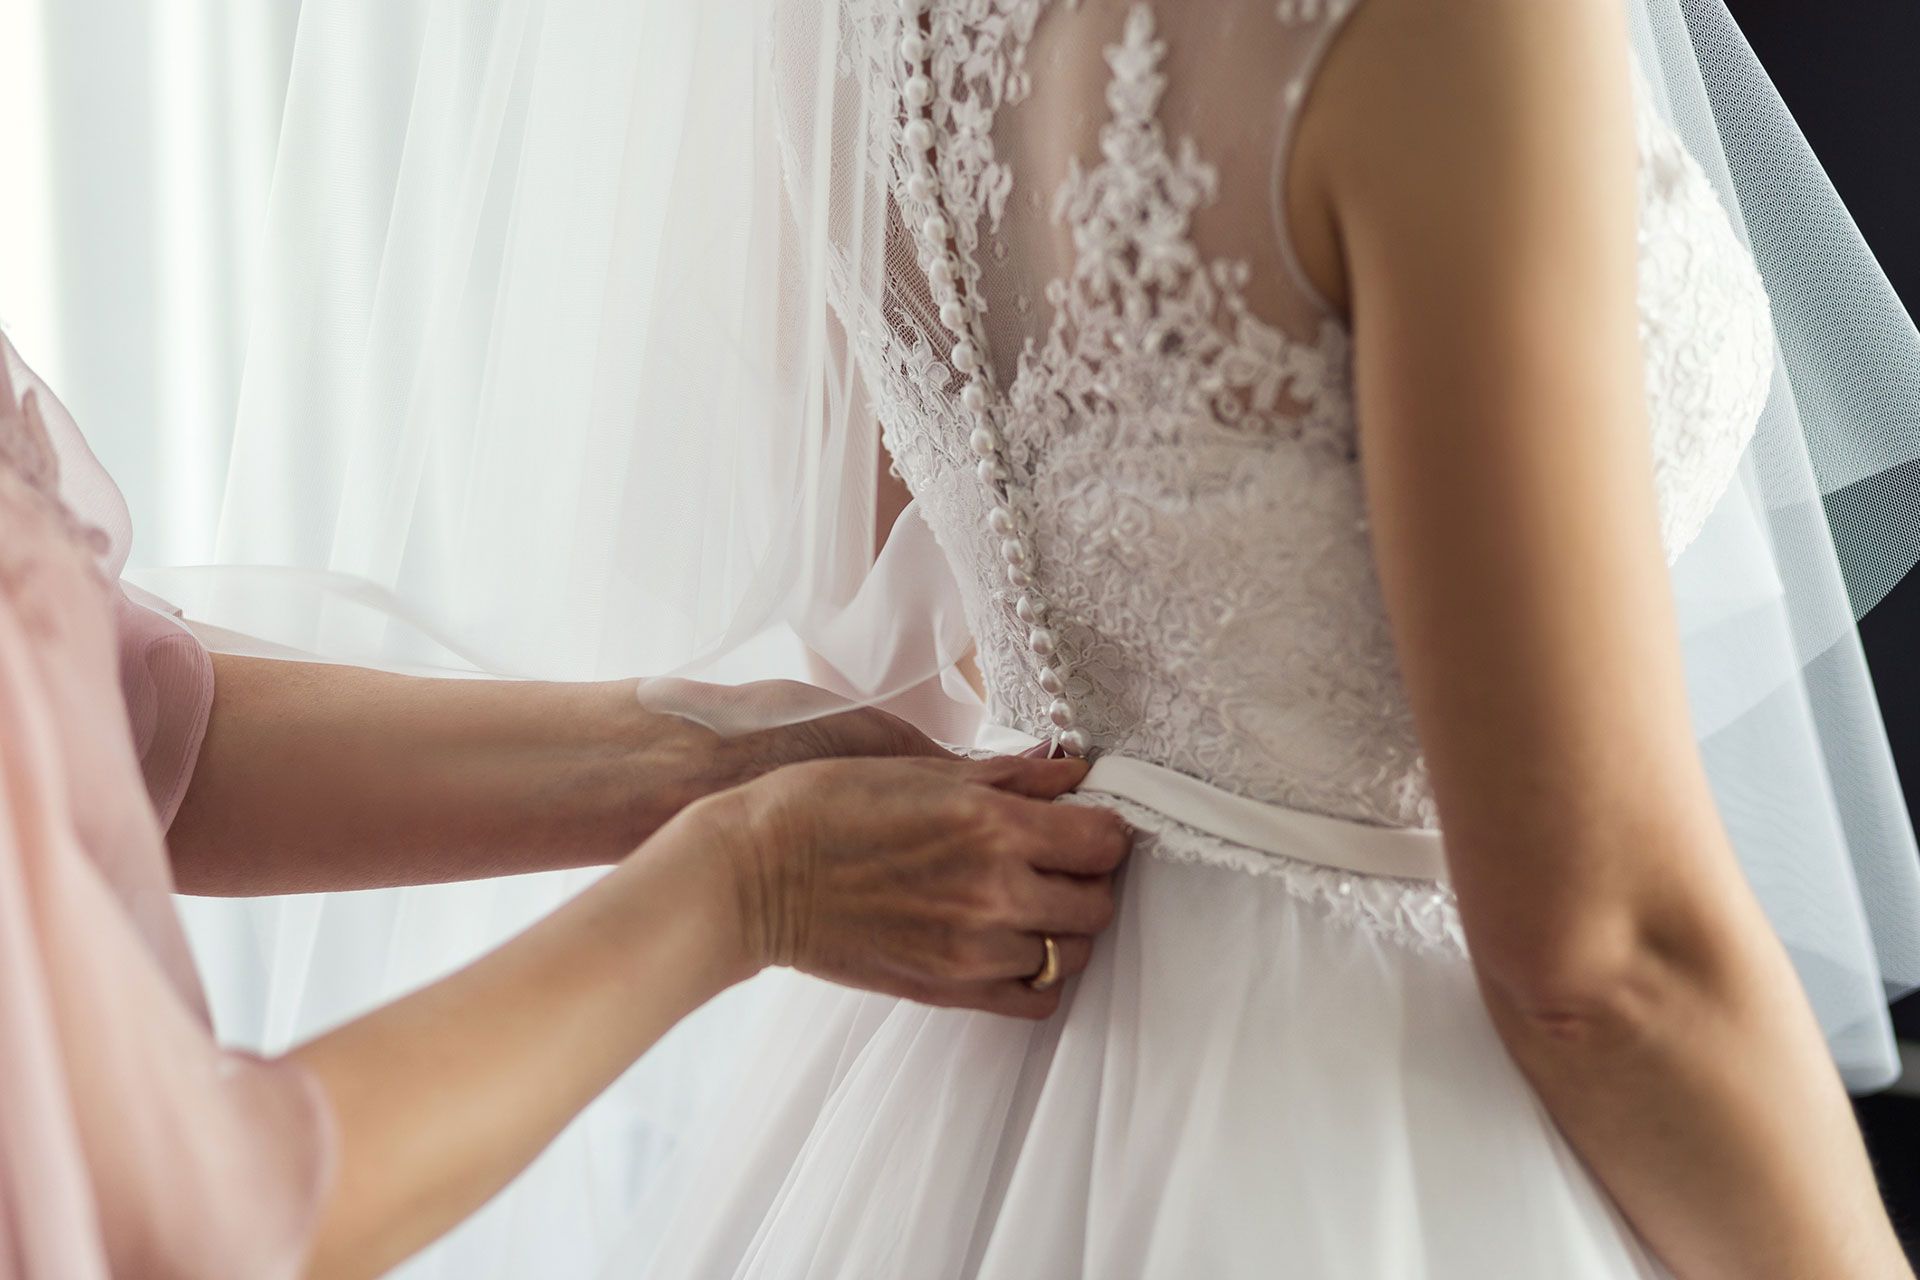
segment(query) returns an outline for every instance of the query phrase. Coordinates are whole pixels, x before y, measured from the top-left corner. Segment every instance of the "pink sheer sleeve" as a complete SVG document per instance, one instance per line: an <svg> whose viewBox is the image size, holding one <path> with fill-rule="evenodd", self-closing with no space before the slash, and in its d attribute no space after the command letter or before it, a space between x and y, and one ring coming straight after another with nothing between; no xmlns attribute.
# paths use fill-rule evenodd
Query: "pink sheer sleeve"
<svg viewBox="0 0 1920 1280"><path fill-rule="evenodd" d="M212 663L204 647L177 619L171 607L160 600L123 584L117 601L121 687L147 791L162 826L169 826L183 799L195 765L211 711L214 685Z"/></svg>
<svg viewBox="0 0 1920 1280"><path fill-rule="evenodd" d="M0 405L0 1280L86 1280L90 1277L277 1277L298 1274L331 1168L331 1123L319 1087L299 1069L222 1051L215 1043L173 903L159 812L171 812L186 784L211 702L211 678L204 652L173 619L137 603L115 585L125 511L88 454L72 452L43 389L50 415L46 440Z"/></svg>
<svg viewBox="0 0 1920 1280"><path fill-rule="evenodd" d="M121 683L148 791L164 826L169 825L182 800L196 760L213 699L213 672L206 652L165 602L124 585L118 608ZM29 455L30 444L19 442L6 454L30 475L40 469L85 532L106 578L118 579L125 567L132 540L131 520L123 498L61 403L20 358L9 341L0 336L0 359L6 360L9 380L19 398L33 390L40 403L48 439L36 443L51 451L51 464L39 464Z"/></svg>

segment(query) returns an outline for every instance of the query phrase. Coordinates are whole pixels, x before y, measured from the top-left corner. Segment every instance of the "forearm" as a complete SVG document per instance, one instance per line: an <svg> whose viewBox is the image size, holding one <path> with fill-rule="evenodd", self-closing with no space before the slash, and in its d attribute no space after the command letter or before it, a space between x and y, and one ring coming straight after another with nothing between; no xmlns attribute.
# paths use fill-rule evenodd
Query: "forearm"
<svg viewBox="0 0 1920 1280"><path fill-rule="evenodd" d="M453 977L299 1048L292 1056L317 1075L333 1105L342 1147L339 1174L313 1250L311 1274L329 1278L379 1275L472 1213L537 1156L578 1112L683 1016L751 972L721 861L689 821L671 825L601 883L513 942Z"/></svg>
<svg viewBox="0 0 1920 1280"><path fill-rule="evenodd" d="M1709 965L1650 965L1591 1000L1527 1007L1494 983L1486 983L1489 1006L1511 1052L1568 1138L1639 1232L1681 1280L1861 1280L1911 1276L1884 1213L1847 1098L1791 965L1750 896L1740 891L1731 907L1721 902L1699 936L1719 938L1722 957Z"/></svg>
<svg viewBox="0 0 1920 1280"><path fill-rule="evenodd" d="M722 740L673 717L650 715L636 702L632 682L581 684L418 679L346 667L218 656L213 714L193 783L169 836L177 880L183 893L238 896L429 883L615 862L690 801L731 782Z"/></svg>
<svg viewBox="0 0 1920 1280"><path fill-rule="evenodd" d="M1128 849L1127 831L1109 811L1051 803L1086 776L1082 763L1013 758L979 762L915 760L806 763L691 806L594 887L513 942L455 976L295 1051L330 1096L340 1138L340 1170L311 1253L314 1275L345 1278L380 1273L440 1234L503 1187L599 1092L678 1020L721 990L769 964L924 1002L1038 1019L1058 1010L1062 987L1033 988L1034 933L1060 937L1064 973L1083 971L1094 935L1113 919L1112 875Z"/></svg>
<svg viewBox="0 0 1920 1280"><path fill-rule="evenodd" d="M1353 321L1356 410L1378 577L1446 838L1450 876L1490 1009L1513 1055L1569 1138L1641 1233L1685 1279L1903 1275L1842 1090L1798 983L1735 863L1701 772L1675 615L1662 517L1700 476L1657 465L1652 440L1686 454L1648 413L1642 166L1621 6L1601 1L1486 0L1467 7L1380 0L1363 7L1326 63L1294 151L1301 226L1318 227L1324 263L1345 270Z"/></svg>

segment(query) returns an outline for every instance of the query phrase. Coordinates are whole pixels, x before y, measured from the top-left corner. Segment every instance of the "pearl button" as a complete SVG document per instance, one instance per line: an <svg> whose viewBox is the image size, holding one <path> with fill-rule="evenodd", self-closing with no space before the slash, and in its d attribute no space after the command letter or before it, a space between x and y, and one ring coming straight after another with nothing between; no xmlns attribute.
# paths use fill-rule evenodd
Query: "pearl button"
<svg viewBox="0 0 1920 1280"><path fill-rule="evenodd" d="M1056 665L1050 664L1043 667L1039 674L1039 682L1042 689L1049 694L1057 697L1063 695L1065 691L1064 674Z"/></svg>
<svg viewBox="0 0 1920 1280"><path fill-rule="evenodd" d="M969 442L973 451L983 459L991 459L998 450L999 442L992 430L984 425L976 427L970 435Z"/></svg>
<svg viewBox="0 0 1920 1280"><path fill-rule="evenodd" d="M987 401L986 389L976 380L969 383L962 392L962 403L970 413L978 414L984 411Z"/></svg>
<svg viewBox="0 0 1920 1280"><path fill-rule="evenodd" d="M1028 642L1030 651L1043 658L1052 656L1056 650L1057 638L1049 628L1035 627L1029 634Z"/></svg>
<svg viewBox="0 0 1920 1280"><path fill-rule="evenodd" d="M1090 753L1092 743L1089 735L1083 729L1072 729L1062 734L1059 739L1060 744L1068 753L1077 757L1084 757Z"/></svg>
<svg viewBox="0 0 1920 1280"><path fill-rule="evenodd" d="M1006 576L1010 585L1017 589L1024 590L1034 585L1031 573L1024 566L1009 564L1006 570Z"/></svg>
<svg viewBox="0 0 1920 1280"><path fill-rule="evenodd" d="M955 278L955 271L951 260L943 256L934 259L927 268L928 276L937 288L951 288Z"/></svg>
<svg viewBox="0 0 1920 1280"><path fill-rule="evenodd" d="M1060 729L1072 729L1075 724L1075 715L1071 704L1063 698L1056 698L1049 707L1048 714L1050 721Z"/></svg>
<svg viewBox="0 0 1920 1280"><path fill-rule="evenodd" d="M950 354L952 366L962 373L972 373L978 366L978 352L970 341L962 340L954 346Z"/></svg>
<svg viewBox="0 0 1920 1280"><path fill-rule="evenodd" d="M901 39L900 48L901 56L909 63L920 64L926 57L929 49L925 38L919 31L910 31Z"/></svg>
<svg viewBox="0 0 1920 1280"><path fill-rule="evenodd" d="M1022 622L1030 626L1039 625L1044 619L1045 607L1038 597L1031 594L1022 594L1016 602L1015 612Z"/></svg>
<svg viewBox="0 0 1920 1280"><path fill-rule="evenodd" d="M907 184L908 193L916 202L925 203L931 200L934 194L934 183L930 175L923 173L917 173L909 177Z"/></svg>
<svg viewBox="0 0 1920 1280"><path fill-rule="evenodd" d="M951 225L943 215L936 213L929 216L923 224L922 230L927 239L936 243L943 243L948 240L952 233Z"/></svg>
<svg viewBox="0 0 1920 1280"><path fill-rule="evenodd" d="M1001 553L1004 560L1011 565L1023 565L1027 563L1029 558L1028 550L1023 541L1016 537L1011 537L1004 540L1001 545Z"/></svg>
<svg viewBox="0 0 1920 1280"><path fill-rule="evenodd" d="M908 123L903 134L909 148L923 152L931 150L934 140L932 128L924 119L914 119Z"/></svg>
<svg viewBox="0 0 1920 1280"><path fill-rule="evenodd" d="M982 458L976 466L976 474L983 483L991 487L998 486L1005 483L1007 476L1005 468L995 458Z"/></svg>
<svg viewBox="0 0 1920 1280"><path fill-rule="evenodd" d="M927 12L931 0L901 0L901 11L909 17L919 17Z"/></svg>
<svg viewBox="0 0 1920 1280"><path fill-rule="evenodd" d="M949 300L941 306L939 314L942 323L949 331L958 332L965 326L967 319L966 309L956 300Z"/></svg>
<svg viewBox="0 0 1920 1280"><path fill-rule="evenodd" d="M907 80L904 89L906 99L911 106L917 108L926 106L932 100L933 88L930 79L924 75L914 75Z"/></svg>
<svg viewBox="0 0 1920 1280"><path fill-rule="evenodd" d="M997 506L989 513L989 525L993 532L1003 537L1009 535L1014 531L1015 525L1013 514L1010 509L1004 506Z"/></svg>

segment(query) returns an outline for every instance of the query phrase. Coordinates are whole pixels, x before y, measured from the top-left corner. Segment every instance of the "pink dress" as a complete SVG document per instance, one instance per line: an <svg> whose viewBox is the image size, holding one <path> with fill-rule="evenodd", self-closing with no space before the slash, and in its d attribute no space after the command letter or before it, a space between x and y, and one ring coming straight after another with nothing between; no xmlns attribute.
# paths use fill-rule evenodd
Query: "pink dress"
<svg viewBox="0 0 1920 1280"><path fill-rule="evenodd" d="M125 504L64 411L0 337L0 353L18 393L36 392L48 432L34 431L10 403L0 404L0 1280L92 1280L97 1277L275 1278L298 1274L331 1168L332 1128L319 1086L300 1069L223 1051L215 1044L201 988L174 907L164 831L185 793L213 701L213 668L203 648L177 621L117 584L131 534Z"/></svg>

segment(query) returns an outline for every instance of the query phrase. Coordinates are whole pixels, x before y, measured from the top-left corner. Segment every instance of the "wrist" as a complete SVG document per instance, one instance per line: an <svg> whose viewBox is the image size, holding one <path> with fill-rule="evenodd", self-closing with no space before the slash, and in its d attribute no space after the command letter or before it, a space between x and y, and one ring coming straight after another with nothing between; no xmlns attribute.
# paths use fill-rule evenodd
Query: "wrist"
<svg viewBox="0 0 1920 1280"><path fill-rule="evenodd" d="M706 932L715 940L718 960L733 981L742 981L782 961L777 930L769 925L782 892L775 870L777 838L770 833L768 798L754 786L742 786L698 798L670 820L648 844L659 847L661 856L683 864Z"/></svg>
<svg viewBox="0 0 1920 1280"><path fill-rule="evenodd" d="M691 806L718 795L755 775L747 749L741 742L718 733L687 717L646 707L636 692L640 681L623 681L600 686L601 704L618 763L613 771L611 799L612 816L619 829L617 847L623 853L648 839Z"/></svg>
<svg viewBox="0 0 1920 1280"><path fill-rule="evenodd" d="M754 973L769 967L791 965L804 948L804 912L798 909L805 900L810 879L809 835L790 801L787 777L768 775L696 802L678 820L694 832L693 842L706 850L708 861L721 879L723 906L727 918L722 925L738 953L738 961Z"/></svg>

